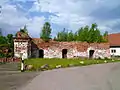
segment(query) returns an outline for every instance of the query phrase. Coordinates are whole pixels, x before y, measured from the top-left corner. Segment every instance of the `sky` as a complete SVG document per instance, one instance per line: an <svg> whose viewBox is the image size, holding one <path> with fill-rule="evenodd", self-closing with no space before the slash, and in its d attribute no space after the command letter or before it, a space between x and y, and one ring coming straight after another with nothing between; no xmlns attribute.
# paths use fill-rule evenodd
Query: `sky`
<svg viewBox="0 0 120 90"><path fill-rule="evenodd" d="M107 31L110 33L116 33L120 32L120 0L0 0L0 7L1 5L0 12L1 10L0 17L0 27L2 30L4 35L5 34L11 33L14 34L26 25L30 36L33 37L40 37L40 33L44 23L47 21L51 23L52 33L53 38L57 33L58 31L62 31L64 27L65 28L71 31L71 29L74 33L76 31L81 27L86 25L90 25L93 23L97 23L98 27L102 33L103 32Z"/></svg>

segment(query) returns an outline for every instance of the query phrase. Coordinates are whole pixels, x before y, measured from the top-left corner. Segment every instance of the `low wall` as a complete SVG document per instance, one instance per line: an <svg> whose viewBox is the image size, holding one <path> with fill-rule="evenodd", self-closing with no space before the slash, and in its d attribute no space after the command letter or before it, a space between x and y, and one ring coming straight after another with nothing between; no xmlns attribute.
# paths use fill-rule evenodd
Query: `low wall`
<svg viewBox="0 0 120 90"><path fill-rule="evenodd" d="M21 60L21 58L11 57L13 58L0 58L0 62L20 62Z"/></svg>

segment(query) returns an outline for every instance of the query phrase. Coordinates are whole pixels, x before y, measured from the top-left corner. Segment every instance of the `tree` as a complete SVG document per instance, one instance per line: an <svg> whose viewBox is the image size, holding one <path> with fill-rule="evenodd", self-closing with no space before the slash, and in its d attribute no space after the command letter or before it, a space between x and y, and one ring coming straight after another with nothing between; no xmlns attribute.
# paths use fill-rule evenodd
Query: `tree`
<svg viewBox="0 0 120 90"><path fill-rule="evenodd" d="M2 29L0 27L0 36L2 36Z"/></svg>
<svg viewBox="0 0 120 90"><path fill-rule="evenodd" d="M93 43L94 42L96 37L95 36L95 32L96 24L92 24L90 29L89 32L88 41L89 43Z"/></svg>
<svg viewBox="0 0 120 90"><path fill-rule="evenodd" d="M13 45L13 35L12 34L8 34L7 37L8 44L12 47Z"/></svg>
<svg viewBox="0 0 120 90"><path fill-rule="evenodd" d="M73 32L73 37L74 41L77 41L78 33L76 31L74 34Z"/></svg>
<svg viewBox="0 0 120 90"><path fill-rule="evenodd" d="M64 28L63 31L59 32L58 33L56 39L58 41L73 41L74 39L74 35L71 30L71 32L67 32L69 31Z"/></svg>
<svg viewBox="0 0 120 90"><path fill-rule="evenodd" d="M104 36L103 34L104 37L108 36L108 31L105 31Z"/></svg>
<svg viewBox="0 0 120 90"><path fill-rule="evenodd" d="M28 34L27 26L25 25L23 29L20 29L20 32L27 34Z"/></svg>
<svg viewBox="0 0 120 90"><path fill-rule="evenodd" d="M100 30L96 28L96 30L94 31L95 35L94 33L95 40L93 41L99 43L103 41L102 35L100 34Z"/></svg>
<svg viewBox="0 0 120 90"><path fill-rule="evenodd" d="M84 33L83 27L81 27L77 32L77 41L82 41L84 37L82 37L83 31Z"/></svg>
<svg viewBox="0 0 120 90"><path fill-rule="evenodd" d="M61 33L61 40L63 41L67 41L68 33L68 31L64 28L62 32Z"/></svg>
<svg viewBox="0 0 120 90"><path fill-rule="evenodd" d="M83 31L81 36L82 40L80 41L87 41L88 43L89 31L89 26L86 25L83 29Z"/></svg>
<svg viewBox="0 0 120 90"><path fill-rule="evenodd" d="M9 51L7 55L7 57L9 57L13 56L14 48L14 47L13 34L8 34L6 38L7 38L7 42L9 46Z"/></svg>
<svg viewBox="0 0 120 90"><path fill-rule="evenodd" d="M82 28L78 29L79 30L74 33L71 32L73 31L69 32L64 28L62 32L58 32L57 37L54 38L54 40L61 41L78 41L92 43L96 42L99 43L107 41L105 39L107 38L103 38L108 35L108 32L105 32L103 36L100 31L97 27L97 24L95 23L91 25L91 26L90 28L87 24L85 27L80 27Z"/></svg>
<svg viewBox="0 0 120 90"><path fill-rule="evenodd" d="M0 50L1 48L0 53L0 57L9 57L13 56L13 49L14 51L13 42L13 35L11 34L6 35L8 36L3 36L2 33L2 29L0 27ZM4 53L4 49L8 49L8 53Z"/></svg>
<svg viewBox="0 0 120 90"><path fill-rule="evenodd" d="M74 39L74 33L73 35L72 31L68 33L67 37L67 41L73 41Z"/></svg>
<svg viewBox="0 0 120 90"><path fill-rule="evenodd" d="M103 33L104 41L104 42L108 42L108 31L105 31L104 35Z"/></svg>
<svg viewBox="0 0 120 90"><path fill-rule="evenodd" d="M48 42L51 37L50 33L51 35L51 26L49 22L45 22L44 27L43 25L42 31L40 35L40 38L47 42Z"/></svg>

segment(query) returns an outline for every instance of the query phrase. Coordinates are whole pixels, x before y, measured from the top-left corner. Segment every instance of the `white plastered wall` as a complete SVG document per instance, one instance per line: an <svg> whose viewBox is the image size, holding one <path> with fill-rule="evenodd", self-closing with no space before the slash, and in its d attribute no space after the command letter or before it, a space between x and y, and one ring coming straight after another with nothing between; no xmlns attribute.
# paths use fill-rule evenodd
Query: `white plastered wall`
<svg viewBox="0 0 120 90"><path fill-rule="evenodd" d="M115 47L117 48L110 48L110 54L116 56L120 56L120 47ZM117 51L114 53L112 53L112 49L113 50Z"/></svg>

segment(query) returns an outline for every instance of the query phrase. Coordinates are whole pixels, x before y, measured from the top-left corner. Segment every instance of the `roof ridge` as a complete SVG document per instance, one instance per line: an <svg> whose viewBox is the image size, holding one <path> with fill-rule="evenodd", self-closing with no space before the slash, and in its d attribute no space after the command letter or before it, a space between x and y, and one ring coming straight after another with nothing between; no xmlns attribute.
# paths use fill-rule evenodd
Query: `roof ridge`
<svg viewBox="0 0 120 90"><path fill-rule="evenodd" d="M120 34L120 32L118 33L112 33L107 35L111 35Z"/></svg>

